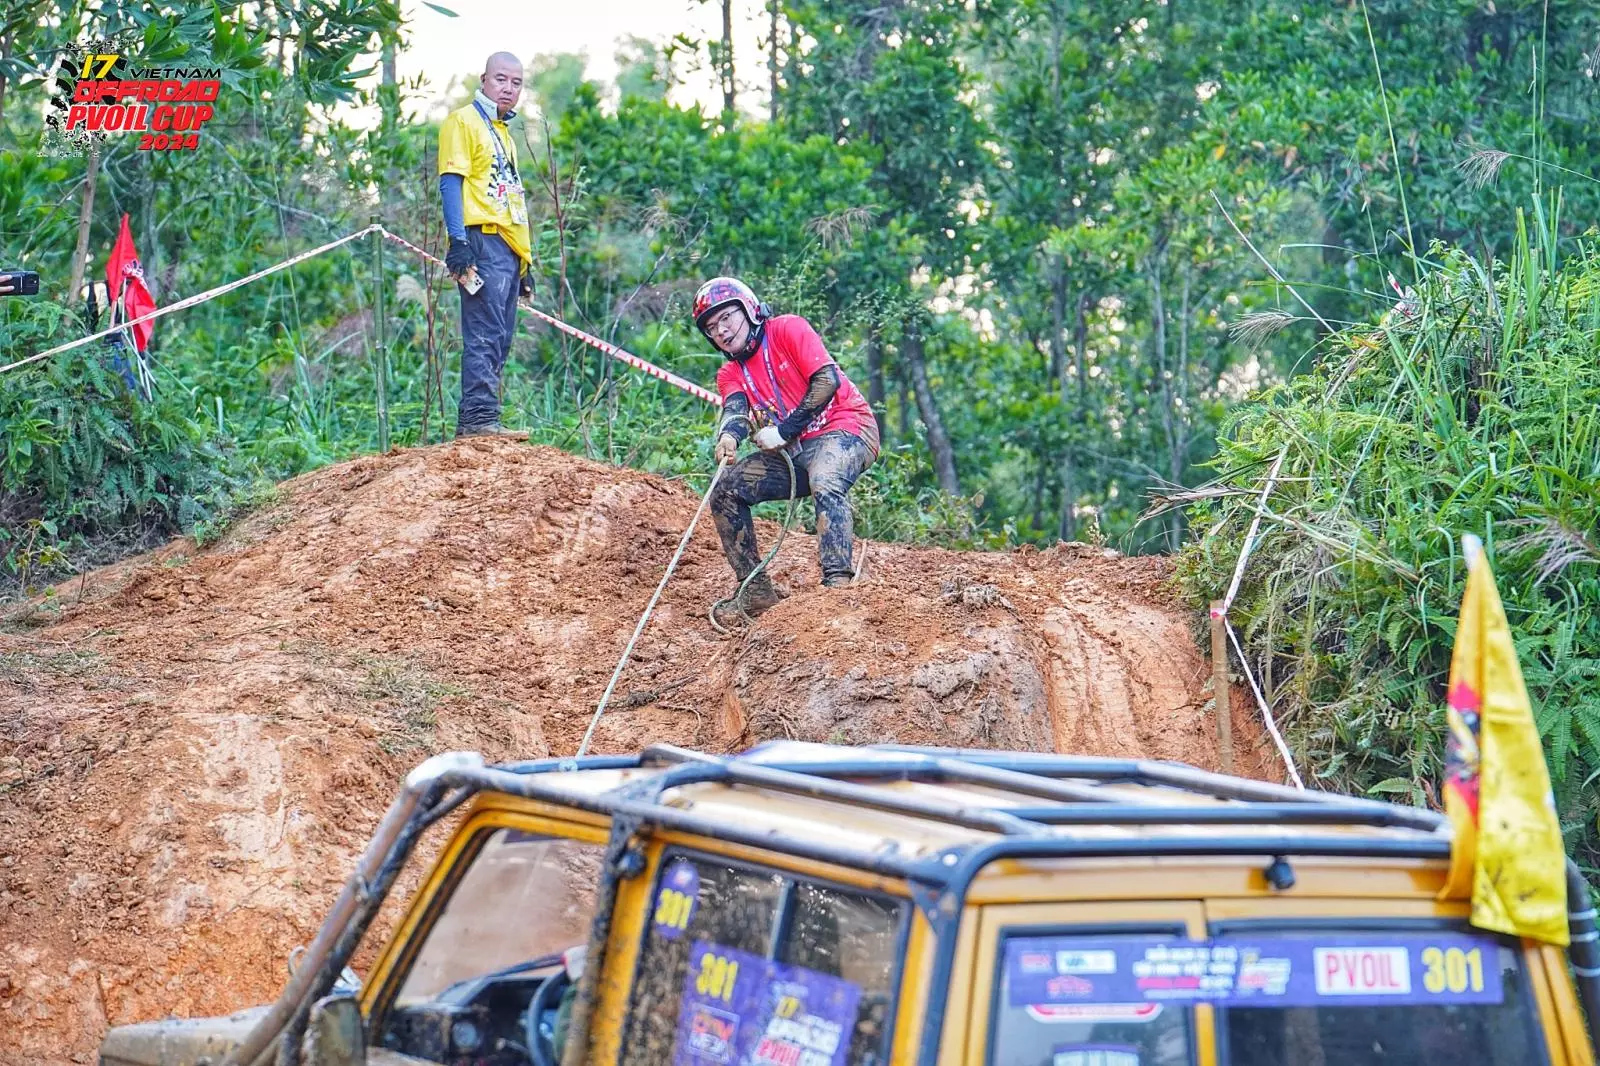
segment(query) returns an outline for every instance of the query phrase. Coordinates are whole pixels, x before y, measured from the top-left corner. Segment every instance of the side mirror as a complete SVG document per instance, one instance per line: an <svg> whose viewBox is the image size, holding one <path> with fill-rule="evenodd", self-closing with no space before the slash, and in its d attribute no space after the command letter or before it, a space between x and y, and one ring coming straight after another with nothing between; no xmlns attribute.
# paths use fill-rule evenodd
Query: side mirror
<svg viewBox="0 0 1600 1066"><path fill-rule="evenodd" d="M367 1045L364 1021L356 997L346 994L333 994L318 1001L312 1006L301 1048L301 1066L366 1066L367 1058L366 1051Z"/></svg>

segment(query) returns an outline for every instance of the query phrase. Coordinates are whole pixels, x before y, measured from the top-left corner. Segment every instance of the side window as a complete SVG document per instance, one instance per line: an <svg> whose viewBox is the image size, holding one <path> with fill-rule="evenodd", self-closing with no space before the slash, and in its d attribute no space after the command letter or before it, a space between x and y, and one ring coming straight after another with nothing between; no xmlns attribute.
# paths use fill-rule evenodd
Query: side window
<svg viewBox="0 0 1600 1066"><path fill-rule="evenodd" d="M603 845L562 838L543 837L503 828L491 831L453 892L410 967L394 1003L399 1006L431 1000L453 985L587 943L604 852Z"/></svg>
<svg viewBox="0 0 1600 1066"><path fill-rule="evenodd" d="M901 906L893 901L808 882L796 883L792 896L792 917L779 948L778 961L843 979L861 989L855 1032L846 1061L853 1064L875 1063L885 1054L897 967Z"/></svg>
<svg viewBox="0 0 1600 1066"><path fill-rule="evenodd" d="M900 901L703 858L671 855L664 861L634 985L622 1061L627 1066L674 1066L678 1063L785 1061L871 1066L885 1062L906 906Z"/></svg>
<svg viewBox="0 0 1600 1066"><path fill-rule="evenodd" d="M719 945L745 955L763 957L772 939L783 882L776 874L750 871L710 862L681 859L667 861L656 892L654 909L639 962L629 1013L629 1029L621 1061L629 1066L673 1063L680 1003L692 949L699 942Z"/></svg>

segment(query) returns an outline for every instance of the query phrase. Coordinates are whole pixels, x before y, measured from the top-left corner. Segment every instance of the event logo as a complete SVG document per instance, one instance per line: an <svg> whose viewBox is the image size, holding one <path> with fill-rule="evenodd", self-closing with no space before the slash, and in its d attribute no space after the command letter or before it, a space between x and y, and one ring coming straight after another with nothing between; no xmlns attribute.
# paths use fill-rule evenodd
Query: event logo
<svg viewBox="0 0 1600 1066"><path fill-rule="evenodd" d="M57 148L83 153L114 136L137 135L139 151L192 151L199 147L202 128L214 117L222 83L222 69L201 64L179 67L145 65L114 41L101 40L64 53L55 73L52 96L45 117L48 138Z"/></svg>

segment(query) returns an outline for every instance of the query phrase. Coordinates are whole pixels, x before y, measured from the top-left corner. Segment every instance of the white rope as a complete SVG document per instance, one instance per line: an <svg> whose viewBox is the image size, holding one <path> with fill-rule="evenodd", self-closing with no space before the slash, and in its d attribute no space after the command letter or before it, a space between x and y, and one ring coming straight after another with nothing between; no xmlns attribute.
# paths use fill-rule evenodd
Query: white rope
<svg viewBox="0 0 1600 1066"><path fill-rule="evenodd" d="M1277 727L1268 704L1265 700L1246 659L1236 633L1230 622L1223 618L1224 624L1251 689L1261 710L1264 722L1285 764L1290 781L1297 789L1304 790L1305 786L1300 776L1287 746Z"/></svg>
<svg viewBox="0 0 1600 1066"><path fill-rule="evenodd" d="M1254 245L1236 223L1216 193L1212 191L1211 196L1234 231L1249 249L1263 264L1277 281L1286 287L1300 304L1305 307L1330 334L1336 331L1311 304L1304 299L1295 288Z"/></svg>
<svg viewBox="0 0 1600 1066"><path fill-rule="evenodd" d="M1221 613L1225 616L1239 590L1246 564L1253 549L1266 503L1287 453L1288 448L1286 444L1280 450L1268 474L1267 480L1263 488L1228 590L1224 598Z"/></svg>
<svg viewBox="0 0 1600 1066"><path fill-rule="evenodd" d="M1 374L86 345L92 342L181 310L209 301L238 288L382 229L379 225L373 224L359 231L292 257L272 266L158 309L138 318L117 324L105 330L41 352L13 363L0 367Z"/></svg>
<svg viewBox="0 0 1600 1066"><path fill-rule="evenodd" d="M639 637L644 629L657 603L680 560L719 480L727 466L728 460L720 461L711 481L659 584L639 620L634 631L619 660L588 727L577 752L577 758L585 755L601 717Z"/></svg>

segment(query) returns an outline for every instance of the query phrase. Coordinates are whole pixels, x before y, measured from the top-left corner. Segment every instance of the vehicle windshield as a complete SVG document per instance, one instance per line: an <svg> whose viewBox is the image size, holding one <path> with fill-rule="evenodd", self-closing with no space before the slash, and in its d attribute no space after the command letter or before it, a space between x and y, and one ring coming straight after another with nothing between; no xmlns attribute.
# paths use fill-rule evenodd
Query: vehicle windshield
<svg viewBox="0 0 1600 1066"><path fill-rule="evenodd" d="M649 926L638 963L621 1063L625 1066L669 1066L751 1062L874 1066L886 1062L902 938L910 906L904 901L705 856L671 855L659 874Z"/></svg>
<svg viewBox="0 0 1600 1066"><path fill-rule="evenodd" d="M541 837L506 828L488 833L410 967L394 1004L401 1006L431 1000L460 983L564 951L587 942L603 855L603 845L561 838Z"/></svg>
<svg viewBox="0 0 1600 1066"><path fill-rule="evenodd" d="M1218 1062L1232 1066L1384 1066L1433 1061L1473 1062L1474 1066L1534 1066L1548 1061L1516 941L1478 932L1417 929L1281 928L1253 927L1198 942L1160 931L1109 935L1095 932L1008 936L1003 940L989 1062L1009 1066L1194 1066L1194 1004L1207 1003L1216 1008Z"/></svg>

